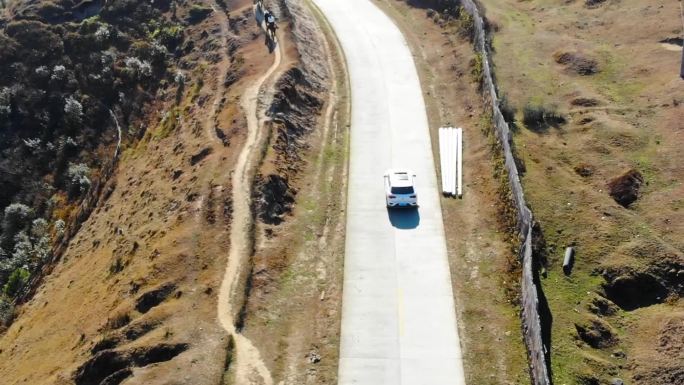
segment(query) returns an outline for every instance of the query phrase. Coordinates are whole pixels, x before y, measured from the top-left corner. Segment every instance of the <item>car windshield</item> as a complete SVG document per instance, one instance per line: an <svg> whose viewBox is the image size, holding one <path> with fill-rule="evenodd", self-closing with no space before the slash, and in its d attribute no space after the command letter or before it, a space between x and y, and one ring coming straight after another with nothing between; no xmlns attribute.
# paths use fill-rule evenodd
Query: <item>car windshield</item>
<svg viewBox="0 0 684 385"><path fill-rule="evenodd" d="M413 187L409 186L407 187L392 187L391 189L391 193L394 194L412 194L415 192L414 191Z"/></svg>

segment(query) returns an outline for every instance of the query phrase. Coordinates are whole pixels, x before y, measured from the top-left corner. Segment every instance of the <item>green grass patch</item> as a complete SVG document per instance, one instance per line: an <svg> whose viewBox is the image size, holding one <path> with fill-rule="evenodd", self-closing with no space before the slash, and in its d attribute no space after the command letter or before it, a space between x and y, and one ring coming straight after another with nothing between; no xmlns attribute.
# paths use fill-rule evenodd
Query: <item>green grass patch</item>
<svg viewBox="0 0 684 385"><path fill-rule="evenodd" d="M628 66L628 60L618 55L605 44L597 50L597 54L600 60L600 72L586 80L595 82L598 89L602 94L612 101L621 105L629 105L639 94L645 86L636 77L628 78L625 73Z"/></svg>
<svg viewBox="0 0 684 385"><path fill-rule="evenodd" d="M157 129L154 134L155 139L162 139L167 137L178 128L180 121L182 115L179 107L174 107L165 114L160 123Z"/></svg>

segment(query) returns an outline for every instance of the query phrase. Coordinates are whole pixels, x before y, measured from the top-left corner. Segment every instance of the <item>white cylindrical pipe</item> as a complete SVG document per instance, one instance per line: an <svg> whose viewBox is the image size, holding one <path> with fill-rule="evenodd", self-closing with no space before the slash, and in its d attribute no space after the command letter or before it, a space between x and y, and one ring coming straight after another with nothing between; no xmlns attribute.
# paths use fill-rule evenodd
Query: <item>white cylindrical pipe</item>
<svg viewBox="0 0 684 385"><path fill-rule="evenodd" d="M571 273L574 262L574 256L575 252L573 247L567 247L565 251L565 253L562 267L565 274L568 275Z"/></svg>
<svg viewBox="0 0 684 385"><path fill-rule="evenodd" d="M463 132L462 128L458 128L457 131L457 176L457 195L460 199L462 196L463 187L462 185L463 181L462 174L462 143L463 139L462 136Z"/></svg>
<svg viewBox="0 0 684 385"><path fill-rule="evenodd" d="M439 132L440 160L441 187L444 195L447 193L446 188L446 181L445 176L446 178L445 159L445 150L444 152L445 142L444 144L445 139L444 136L445 128L441 127L438 132Z"/></svg>

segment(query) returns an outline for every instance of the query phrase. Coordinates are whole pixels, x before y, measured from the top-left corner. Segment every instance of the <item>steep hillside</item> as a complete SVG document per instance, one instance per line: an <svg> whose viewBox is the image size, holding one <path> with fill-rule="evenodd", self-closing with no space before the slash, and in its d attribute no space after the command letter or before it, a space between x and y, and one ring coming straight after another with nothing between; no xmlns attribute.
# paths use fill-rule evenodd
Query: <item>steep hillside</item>
<svg viewBox="0 0 684 385"><path fill-rule="evenodd" d="M546 278L541 281L552 312L550 343L554 383L571 384L632 383L662 385L684 383L681 331L678 327L684 316L684 251L683 179L684 81L679 77L682 25L678 2L650 1L558 1L536 0L528 2L483 0L482 4L489 20L496 77L509 119L517 128L515 143L525 173L523 181L527 198L547 240L541 249ZM566 274L561 267L566 246L576 247L574 269Z"/></svg>
<svg viewBox="0 0 684 385"><path fill-rule="evenodd" d="M231 217L230 189L222 163L230 164L234 152L229 143L209 143L204 125L215 121L211 111L214 101L220 102L226 112L235 115L231 120L221 120L212 136L222 130L239 147L241 113L224 102L224 82L231 62L247 62L257 55L261 43L252 37L255 30L242 13L249 13L251 8L237 9L236 22L243 21L230 36L220 27L227 24L227 17L223 11L192 4L155 11L159 20L143 18L134 22L130 18L147 7L148 2L110 2L97 16L81 21L75 28L103 19L111 7L130 5L116 19L143 29L140 36L147 38L179 34L189 37L169 56L176 68L168 80L149 80L153 95L137 84L130 91L146 95L147 107L138 114L139 120L126 121L125 114L120 118L124 131L124 150L114 174L107 182L93 212L81 226L30 301L20 307L15 321L0 339L3 382L40 384L71 383L81 384L118 383L150 383L150 378L164 383L174 378L189 383L212 383L222 375L227 337L215 321L215 290L225 262L226 233ZM175 20L177 27L149 27L165 19ZM54 21L48 28L71 28L72 21ZM256 65L242 76L246 82L261 69ZM99 154L83 151L83 156L102 161L108 159ZM127 101L139 111L144 99ZM201 16L191 16L193 8L203 10ZM84 59L70 58L76 63L94 63ZM100 118L112 119L106 109ZM228 54L229 41L234 43L230 58ZM116 103L111 110L124 111ZM177 368L183 368L183 376L178 376ZM232 99L239 95L238 85ZM86 39L94 36L84 31Z"/></svg>
<svg viewBox="0 0 684 385"><path fill-rule="evenodd" d="M8 2L0 23L0 182L0 205L3 215L0 251L0 287L4 287L5 303L22 292L25 282L53 257L52 247L82 219L80 206L101 184L114 160L117 143L135 141L142 133L139 120L159 89L163 89L173 82L172 68L182 54L184 21L169 13L170 2L142 3L131 1L103 2L39 1L17 1ZM3 319L11 317L5 304Z"/></svg>

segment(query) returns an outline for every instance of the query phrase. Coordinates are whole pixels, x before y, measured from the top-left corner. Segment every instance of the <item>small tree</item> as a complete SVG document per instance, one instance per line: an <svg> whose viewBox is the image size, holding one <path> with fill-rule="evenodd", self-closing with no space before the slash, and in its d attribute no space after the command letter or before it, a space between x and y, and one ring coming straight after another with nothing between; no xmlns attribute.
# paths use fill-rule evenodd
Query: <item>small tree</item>
<svg viewBox="0 0 684 385"><path fill-rule="evenodd" d="M34 261L39 264L47 260L50 254L50 240L48 230L49 224L44 218L39 218L34 220L31 227L31 241L33 245L33 249L32 252Z"/></svg>
<svg viewBox="0 0 684 385"><path fill-rule="evenodd" d="M67 74L66 67L63 65L57 65L53 67L51 78L52 81L59 82L63 81L67 78Z"/></svg>
<svg viewBox="0 0 684 385"><path fill-rule="evenodd" d="M77 164L70 163L67 173L68 182L69 186L69 193L73 196L80 195L86 192L91 187L91 182L88 176L90 173L89 167L85 164L81 163Z"/></svg>
<svg viewBox="0 0 684 385"><path fill-rule="evenodd" d="M74 128L78 127L82 124L83 112L83 108L81 103L72 96L69 96L65 101L64 108L65 116L65 120L68 126Z"/></svg>
<svg viewBox="0 0 684 385"><path fill-rule="evenodd" d="M19 268L13 271L3 289L4 294L10 297L14 297L24 286L28 281L30 274L28 270L24 268Z"/></svg>
<svg viewBox="0 0 684 385"><path fill-rule="evenodd" d="M65 233L66 225L64 220L60 219L58 219L55 223L54 225L55 233L58 237L63 235Z"/></svg>
<svg viewBox="0 0 684 385"><path fill-rule="evenodd" d="M32 243L28 235L24 231L20 231L15 237L15 242L13 252L11 257L9 261L10 266L14 269L22 267L26 267L30 265L34 252L34 248Z"/></svg>
<svg viewBox="0 0 684 385"><path fill-rule="evenodd" d="M11 89L7 87L3 87L5 88L0 89L0 118L6 117L10 115L12 110L11 107Z"/></svg>
<svg viewBox="0 0 684 385"><path fill-rule="evenodd" d="M2 247L6 250L10 250L13 248L14 244L15 235L27 226L33 214L32 209L21 203L13 203L6 207L4 211L4 215L2 223Z"/></svg>

